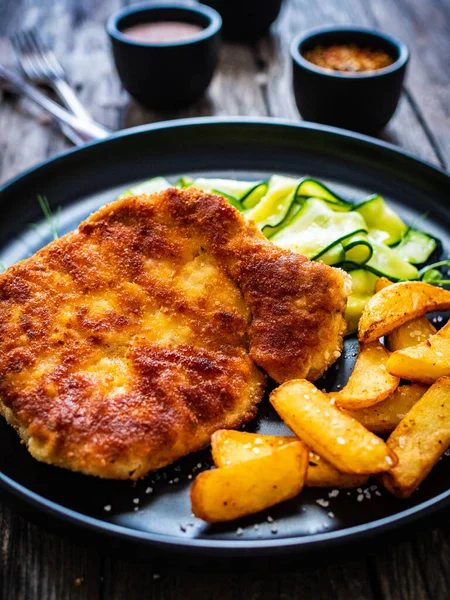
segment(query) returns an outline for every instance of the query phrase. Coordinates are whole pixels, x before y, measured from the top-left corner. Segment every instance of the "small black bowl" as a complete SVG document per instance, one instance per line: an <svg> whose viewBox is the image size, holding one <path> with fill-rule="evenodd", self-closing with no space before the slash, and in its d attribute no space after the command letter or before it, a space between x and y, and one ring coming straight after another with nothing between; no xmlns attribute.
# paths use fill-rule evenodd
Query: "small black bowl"
<svg viewBox="0 0 450 600"><path fill-rule="evenodd" d="M114 59L119 76L126 90L139 102L146 107L159 110L173 110L192 104L204 93L211 81L217 63L222 22L220 15L213 9L200 4L192 6L177 2L154 2L137 5L121 10L110 17L107 23L107 31L111 39ZM159 21L180 21L201 26L204 30L184 40L176 42L147 43L134 40L122 32L127 28L138 24Z"/></svg>
<svg viewBox="0 0 450 600"><path fill-rule="evenodd" d="M295 97L298 109L304 119L366 133L375 133L383 128L395 112L399 99L410 53L404 43L384 33L357 27L345 26L343 27L322 27L310 30L297 36L292 42L290 50L293 63L293 81ZM304 53L318 45L329 46L335 44L355 44L360 47L367 47L387 52L394 60L393 65L377 70L351 73L322 68L310 62L304 57Z"/></svg>
<svg viewBox="0 0 450 600"><path fill-rule="evenodd" d="M204 3L214 8L221 14L223 21L223 34L226 39L240 41L249 41L257 39L266 34L270 26L276 20L281 8L282 0L237 0L203 0Z"/></svg>

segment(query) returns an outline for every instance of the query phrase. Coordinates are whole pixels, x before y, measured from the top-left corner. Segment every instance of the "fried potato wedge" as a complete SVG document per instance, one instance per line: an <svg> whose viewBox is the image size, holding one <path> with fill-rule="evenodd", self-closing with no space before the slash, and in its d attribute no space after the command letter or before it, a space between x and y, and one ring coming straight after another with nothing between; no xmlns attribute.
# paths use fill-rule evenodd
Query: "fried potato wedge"
<svg viewBox="0 0 450 600"><path fill-rule="evenodd" d="M307 487L332 488L344 489L355 488L362 486L368 481L369 475L361 475L350 473L344 473L340 471L323 458L316 453L310 451L309 456L309 463L305 485Z"/></svg>
<svg viewBox="0 0 450 600"><path fill-rule="evenodd" d="M409 497L429 473L440 457L450 445L450 378L444 377L435 383L410 410L388 439L387 444L398 455L398 464L387 473L383 474L380 478L382 483L387 489L398 497L403 498Z"/></svg>
<svg viewBox="0 0 450 600"><path fill-rule="evenodd" d="M387 337L387 346L391 352L414 346L431 338L436 333L436 329L430 321L425 316L421 316L408 322L396 329Z"/></svg>
<svg viewBox="0 0 450 600"><path fill-rule="evenodd" d="M267 455L231 466L203 472L196 479L191 487L191 497L192 511L195 516L211 523L227 521L255 513L294 497L300 493L304 485L308 465L309 451L303 443L297 440L276 449Z"/></svg>
<svg viewBox="0 0 450 600"><path fill-rule="evenodd" d="M396 456L383 441L365 428L357 421L337 408L331 400L307 380L299 379L285 383L272 392L270 400L275 409L284 421L309 448L324 458L340 471L348 473L368 474L386 471L396 464Z"/></svg>
<svg viewBox="0 0 450 600"><path fill-rule="evenodd" d="M358 340L363 343L370 343L390 333L405 323L413 319L424 315L429 312L441 310L450 310L450 291L419 281L397 283L386 287L377 293L369 300L364 309L358 326Z"/></svg>
<svg viewBox="0 0 450 600"><path fill-rule="evenodd" d="M387 364L387 370L392 374L413 381L431 384L441 377L450 376L450 320L444 327L428 340L417 345L393 352L390 357Z"/></svg>
<svg viewBox="0 0 450 600"><path fill-rule="evenodd" d="M376 294L377 293L379 292L386 287L387 287L393 284L394 283L387 278L385 277L381 277L376 281L374 290Z"/></svg>
<svg viewBox="0 0 450 600"><path fill-rule="evenodd" d="M264 456L271 453L281 446L291 443L299 438L292 436L285 436L263 435L231 430L219 430L213 434L211 444L212 454L214 462L217 467L225 467L230 466L253 459L257 456ZM309 456L309 463L305 486L310 487L352 488L362 486L367 480L368 476L342 473L325 460L315 453L310 451Z"/></svg>
<svg viewBox="0 0 450 600"><path fill-rule="evenodd" d="M222 429L217 431L212 435L211 442L211 448L213 460L216 467L227 467L270 454L280 447L299 439L293 435L287 436L263 435L239 431Z"/></svg>
<svg viewBox="0 0 450 600"><path fill-rule="evenodd" d="M382 401L395 391L399 384L400 379L390 374L386 368L390 353L378 340L369 344L361 345L353 370L345 387L338 392L329 393L339 407L351 410L357 410L374 405Z"/></svg>
<svg viewBox="0 0 450 600"><path fill-rule="evenodd" d="M379 434L387 434L393 431L407 413L423 395L427 390L429 386L417 384L402 385L397 388L390 396L381 402L373 406L355 411L345 411L351 416L359 422L370 431Z"/></svg>

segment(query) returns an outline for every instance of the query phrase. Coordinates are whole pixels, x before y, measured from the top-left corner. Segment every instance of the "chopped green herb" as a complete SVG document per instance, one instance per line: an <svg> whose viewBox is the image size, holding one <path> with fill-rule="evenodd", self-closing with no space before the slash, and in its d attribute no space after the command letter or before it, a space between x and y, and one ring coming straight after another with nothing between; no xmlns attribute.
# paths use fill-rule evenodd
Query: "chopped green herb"
<svg viewBox="0 0 450 600"><path fill-rule="evenodd" d="M38 201L45 218L50 231L52 235L54 240L58 239L59 235L57 230L57 226L56 221L49 204L48 199L44 196L38 195Z"/></svg>

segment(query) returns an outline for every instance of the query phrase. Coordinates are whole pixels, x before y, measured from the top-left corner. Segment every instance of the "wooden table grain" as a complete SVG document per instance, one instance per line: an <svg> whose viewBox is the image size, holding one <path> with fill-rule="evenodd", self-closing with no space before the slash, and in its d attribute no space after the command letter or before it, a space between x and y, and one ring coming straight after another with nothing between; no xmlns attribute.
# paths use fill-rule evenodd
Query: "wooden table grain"
<svg viewBox="0 0 450 600"><path fill-rule="evenodd" d="M207 95L195 106L176 113L158 113L147 111L133 103L121 87L113 66L104 26L105 20L113 11L129 3L125 0L0 0L0 62L8 66L16 66L7 36L20 27L37 24L49 40L69 73L71 82L95 119L114 130L164 119L205 115L262 115L299 120L291 90L288 48L292 37L303 29L322 24L357 24L377 28L399 36L409 45L412 56L405 88L397 112L381 137L443 168L450 169L450 2L446 0L285 0L282 11L269 36L253 44L223 44L218 70ZM413 534L409 541L398 543L394 537L379 551L367 555L362 547L358 557L306 567L299 560L298 567L283 573L275 571L255 574L172 571L157 573L152 564L114 558L47 532L29 523L3 502L0 496L0 600L70 600L156 598L161 600L184 599L246 600L333 599L387 600L446 599L450 597L450 518L443 515L439 526ZM4 181L37 163L70 147L59 130L28 102L5 96L0 106L0 179Z"/></svg>

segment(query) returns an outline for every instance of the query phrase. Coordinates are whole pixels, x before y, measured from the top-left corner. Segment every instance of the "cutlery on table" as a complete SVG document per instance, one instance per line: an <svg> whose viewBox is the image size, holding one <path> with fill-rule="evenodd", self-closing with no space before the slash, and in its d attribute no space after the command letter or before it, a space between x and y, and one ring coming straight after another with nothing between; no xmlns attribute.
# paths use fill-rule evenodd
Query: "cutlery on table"
<svg viewBox="0 0 450 600"><path fill-rule="evenodd" d="M103 139L111 135L111 131L95 122L91 119L82 119L69 112L40 91L34 86L15 73L0 65L0 87L4 87L23 94L50 113L61 123L70 126L81 138L83 142Z"/></svg>

